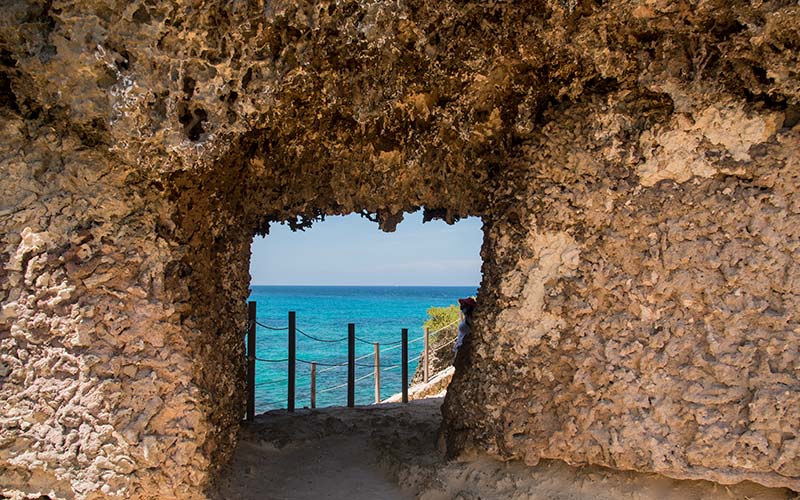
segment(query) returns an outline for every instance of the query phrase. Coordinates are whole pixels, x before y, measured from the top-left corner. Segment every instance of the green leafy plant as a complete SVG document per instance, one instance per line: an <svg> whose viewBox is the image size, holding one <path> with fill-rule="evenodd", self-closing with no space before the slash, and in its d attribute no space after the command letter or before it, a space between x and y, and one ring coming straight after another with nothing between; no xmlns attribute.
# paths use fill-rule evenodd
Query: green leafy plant
<svg viewBox="0 0 800 500"><path fill-rule="evenodd" d="M427 311L428 319L424 322L424 326L431 332L435 332L453 323L459 319L460 313L460 309L458 305L454 304L446 307L430 307ZM453 331L457 329L457 325L452 325L451 327L431 335L431 340L433 343L440 333L445 333L449 331Z"/></svg>

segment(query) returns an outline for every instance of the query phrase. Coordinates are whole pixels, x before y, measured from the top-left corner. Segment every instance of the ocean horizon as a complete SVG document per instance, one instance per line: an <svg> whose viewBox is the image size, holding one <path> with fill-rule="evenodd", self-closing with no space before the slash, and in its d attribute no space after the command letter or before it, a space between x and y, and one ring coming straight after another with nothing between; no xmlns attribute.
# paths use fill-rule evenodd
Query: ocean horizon
<svg viewBox="0 0 800 500"><path fill-rule="evenodd" d="M296 408L310 406L310 366L307 362L317 362L317 407L346 405L347 365L336 366L347 361L347 324L354 323L357 337L367 342L356 342L356 386L356 405L362 405L374 403L373 342L379 343L381 362L381 399L386 398L401 391L400 348L401 328L409 328L409 379L413 376L422 347L423 324L427 317L427 308L456 304L458 298L477 294L478 286L344 285L252 285L249 300L256 302L258 322L268 327L257 326L257 357L268 360L256 363L256 412L286 407L287 393L287 369L288 341L286 329L289 311L295 311L298 331L297 344ZM301 332L327 342L320 342L304 336Z"/></svg>

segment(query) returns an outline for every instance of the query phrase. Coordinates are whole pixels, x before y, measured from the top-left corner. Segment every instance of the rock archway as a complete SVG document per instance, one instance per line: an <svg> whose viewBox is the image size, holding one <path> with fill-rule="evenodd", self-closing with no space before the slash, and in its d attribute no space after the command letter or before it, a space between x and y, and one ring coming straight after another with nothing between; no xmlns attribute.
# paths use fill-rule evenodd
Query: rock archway
<svg viewBox="0 0 800 500"><path fill-rule="evenodd" d="M483 452L533 463L542 457L731 483L744 479L800 490L799 259L798 50L800 8L793 2L604 2L552 0L519 4L473 2L94 2L91 6L12 1L0 26L0 42L2 289L0 336L0 476L6 490L65 497L197 497L230 453L243 405L241 346L250 238L276 220L306 225L322 215L366 212L388 231L408 209L424 206L446 220L477 214L485 220L480 321L445 404L444 440L450 453Z"/></svg>

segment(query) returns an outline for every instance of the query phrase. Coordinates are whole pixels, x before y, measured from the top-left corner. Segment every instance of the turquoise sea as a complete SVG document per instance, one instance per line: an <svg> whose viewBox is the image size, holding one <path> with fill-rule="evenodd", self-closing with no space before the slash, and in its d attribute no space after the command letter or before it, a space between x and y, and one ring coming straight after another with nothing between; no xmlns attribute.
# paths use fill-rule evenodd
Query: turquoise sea
<svg viewBox="0 0 800 500"><path fill-rule="evenodd" d="M356 336L366 341L381 343L381 399L386 398L401 391L400 348L401 328L409 328L409 379L413 376L422 347L422 324L427 319L426 310L432 306L446 306L456 303L458 298L477 294L477 287L356 286L252 286L249 300L257 302L257 322L278 329L287 327L289 310L296 312L298 330L324 340L346 339L348 323L355 323ZM317 362L317 407L346 405L346 386L338 387L347 381L347 342L317 342L297 332L297 355L296 408L310 406L310 366L300 360ZM257 361L256 366L256 412L286 407L287 387L287 361L271 362ZM374 400L373 345L356 341L356 405L372 404ZM256 356L263 359L282 360L287 357L288 340L286 330L272 330L258 325ZM342 366L321 366L326 365L346 364Z"/></svg>

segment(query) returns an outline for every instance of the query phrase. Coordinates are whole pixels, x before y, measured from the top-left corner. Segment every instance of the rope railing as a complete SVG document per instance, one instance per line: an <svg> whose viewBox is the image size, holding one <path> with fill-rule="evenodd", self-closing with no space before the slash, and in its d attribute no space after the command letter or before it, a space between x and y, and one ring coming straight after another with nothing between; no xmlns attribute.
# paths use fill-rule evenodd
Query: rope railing
<svg viewBox="0 0 800 500"><path fill-rule="evenodd" d="M341 367L345 367L348 365L348 361L344 361L336 363L328 363L316 361L310 361L296 357L296 361L305 364L310 365L314 364L318 366L322 366L329 367L322 370L320 370L316 373L321 373ZM362 367L366 367L373 368L374 364L355 363L355 366ZM363 359L374 355L370 354L363 356L355 359ZM278 360L279 361L288 361L288 359ZM259 360L258 358L255 359Z"/></svg>
<svg viewBox="0 0 800 500"><path fill-rule="evenodd" d="M357 341L366 344L374 345L375 343L379 343L381 342L372 341L363 339L357 336L353 338ZM392 345L401 344L402 340L400 341L391 342L385 343L381 343L384 345Z"/></svg>
<svg viewBox="0 0 800 500"><path fill-rule="evenodd" d="M336 369L336 368L345 367L347 366L347 362L344 362L331 367L320 370L317 373L319 374Z"/></svg>
<svg viewBox="0 0 800 500"><path fill-rule="evenodd" d="M345 341L349 338L347 336L334 339L324 339L308 333L299 328L295 328L296 332L311 340L324 343L337 343ZM355 340L362 343L372 345L379 343L383 345L392 346L400 345L403 341L385 342L377 342L373 340L369 340L356 336ZM285 331L289 329L289 327L274 327L266 325L257 321L255 323L263 328L273 331ZM448 328L458 323L460 320L456 320L448 324L433 331L428 332L429 335L435 334ZM421 340L424 337L419 337L409 341L409 343Z"/></svg>
<svg viewBox="0 0 800 500"><path fill-rule="evenodd" d="M456 342L457 338L458 337L456 337L446 343L436 347L436 348L433 349L434 352L437 352L445 347L446 347Z"/></svg>
<svg viewBox="0 0 800 500"><path fill-rule="evenodd" d="M345 382L345 383L319 390L316 392L319 394L328 392L348 386L348 382Z"/></svg>
<svg viewBox="0 0 800 500"><path fill-rule="evenodd" d="M275 327L266 325L255 320L255 324L264 328L268 330L275 331L285 331L289 329L289 327Z"/></svg>
<svg viewBox="0 0 800 500"><path fill-rule="evenodd" d="M348 382L323 389L317 391L317 393L324 393L328 392L348 386ZM357 382L373 376L375 375L372 372L362 376L354 379L354 382Z"/></svg>
<svg viewBox="0 0 800 500"><path fill-rule="evenodd" d="M425 336L424 335L417 338L409 340L408 343L409 345L413 343L420 342L418 341L424 340ZM383 350L382 352L385 352L397 349L402 347L402 343L401 345L395 345Z"/></svg>
<svg viewBox="0 0 800 500"><path fill-rule="evenodd" d="M348 337L344 337L336 339L323 339L309 334L298 328L296 328L296 331L305 337L318 342L327 343L339 343L337 342L347 341Z"/></svg>
<svg viewBox="0 0 800 500"><path fill-rule="evenodd" d="M347 365L347 361L344 361L334 366L320 370L316 373L320 374L340 367L346 367ZM370 353L371 354L366 354L355 358L355 361L359 361L359 360L374 356L374 354ZM361 365L355 364L359 367Z"/></svg>
<svg viewBox="0 0 800 500"><path fill-rule="evenodd" d="M336 363L328 363L316 361L311 361L299 358L296 358L296 361L304 364L311 365L323 366L331 368L343 367L348 365L347 361ZM355 366L361 367L365 367L374 368L374 364L355 363ZM285 359L281 361L288 361L288 359ZM319 371L322 372L322 370Z"/></svg>
<svg viewBox="0 0 800 500"><path fill-rule="evenodd" d="M296 332L314 341L326 343L336 343L345 341L349 338L347 336L334 339L326 339L311 335L299 328L295 328ZM384 345L392 346L401 344L403 341L385 342L377 342L373 340L369 340L356 336L355 340L362 343L372 345L376 343L380 343ZM285 331L289 329L289 327L276 327L267 325L255 320L255 324L271 331ZM440 332L458 323L459 319L452 322L428 333L430 335ZM423 337L419 337L413 341L417 341Z"/></svg>
<svg viewBox="0 0 800 500"><path fill-rule="evenodd" d="M448 328L459 323L460 319L458 319L436 330L428 332L429 335L435 334Z"/></svg>
<svg viewBox="0 0 800 500"><path fill-rule="evenodd" d="M407 329L403 329L401 340L389 342L376 342L360 336L356 336L354 323L348 324L348 336L333 338L311 334L297 327L295 312L289 312L289 326L281 327L267 325L255 319L255 303L248 305L248 353L256 352L255 338L256 326L272 331L287 331L289 343L288 357L280 358L264 358L248 354L248 392L247 418L251 420L254 413L254 403L252 394L256 388L265 387L268 395L275 391L270 388L282 384L287 384L288 411L293 411L297 395L296 362L310 367L310 380L307 372L303 377L310 386L310 393L307 389L299 391L303 398L311 396L311 408L315 408L316 395L329 393L338 389L347 388L347 406L355 405L355 384L369 378L375 378L375 403L381 401L380 395L381 373L403 368L402 381L403 402L407 401L408 377L409 370L404 368L419 362L419 369L424 366L424 381L428 380L428 372L430 353L435 353L453 344L456 337L431 349L430 336L452 327L458 323L459 319L431 331L425 330L425 334L409 340ZM340 343L348 341L348 360L314 361L296 356L296 333L312 341L328 344ZM262 381L256 384L253 377L255 370L255 362L270 363L288 363L288 379ZM347 367L347 381L316 390L316 377L327 372ZM379 361L384 354L402 348L401 362L386 365ZM375 351L355 357L355 343L374 345ZM408 345L425 341L421 355L408 357ZM355 368L370 369L368 373L355 377ZM260 404L269 406L280 405L279 401ZM332 378L342 380L342 371ZM397 360L398 354L387 359ZM375 361L363 361L373 356Z"/></svg>
<svg viewBox="0 0 800 500"><path fill-rule="evenodd" d="M410 365L419 361L417 358L409 358L405 364ZM394 368L402 366L402 363L395 363L397 364L389 365L384 365L388 368Z"/></svg>
<svg viewBox="0 0 800 500"><path fill-rule="evenodd" d="M341 365L341 363L330 363L311 361L299 358L296 358L296 361L305 364L310 365L314 364L318 366L336 367Z"/></svg>

